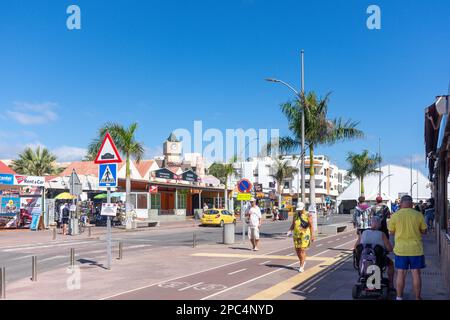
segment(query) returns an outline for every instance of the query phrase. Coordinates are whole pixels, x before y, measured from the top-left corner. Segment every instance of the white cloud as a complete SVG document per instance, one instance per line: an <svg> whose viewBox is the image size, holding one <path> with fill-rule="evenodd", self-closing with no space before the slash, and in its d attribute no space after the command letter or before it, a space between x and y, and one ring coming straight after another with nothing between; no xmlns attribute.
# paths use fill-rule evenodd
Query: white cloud
<svg viewBox="0 0 450 320"><path fill-rule="evenodd" d="M54 110L58 105L57 103L49 102L40 103L18 102L14 102L14 109L5 111L5 116L21 124L26 125L31 125L42 124L58 120L58 116Z"/></svg>
<svg viewBox="0 0 450 320"><path fill-rule="evenodd" d="M158 146L154 147L144 147L144 159L152 159L155 157L161 156L163 155L163 151L162 147Z"/></svg>
<svg viewBox="0 0 450 320"><path fill-rule="evenodd" d="M410 166L412 160L412 164L415 165L425 165L425 154L413 154L413 155L403 158L402 163L403 165L407 165Z"/></svg>
<svg viewBox="0 0 450 320"><path fill-rule="evenodd" d="M57 161L62 162L80 161L81 160L85 157L87 153L87 149L76 147L67 146L63 146L50 151L57 157Z"/></svg>

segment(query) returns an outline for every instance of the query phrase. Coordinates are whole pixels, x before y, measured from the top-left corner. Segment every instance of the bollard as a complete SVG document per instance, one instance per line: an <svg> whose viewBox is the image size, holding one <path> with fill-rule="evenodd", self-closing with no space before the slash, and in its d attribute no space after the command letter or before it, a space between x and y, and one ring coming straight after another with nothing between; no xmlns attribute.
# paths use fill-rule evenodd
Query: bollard
<svg viewBox="0 0 450 320"><path fill-rule="evenodd" d="M119 242L119 258L117 259L122 260L123 256L123 246L122 242Z"/></svg>
<svg viewBox="0 0 450 320"><path fill-rule="evenodd" d="M32 259L32 281L35 282L37 281L37 256L33 256Z"/></svg>
<svg viewBox="0 0 450 320"><path fill-rule="evenodd" d="M196 246L196 235L197 234L193 233L193 248L197 247Z"/></svg>
<svg viewBox="0 0 450 320"><path fill-rule="evenodd" d="M53 240L56 240L56 236L57 232L56 226L54 229L53 227Z"/></svg>
<svg viewBox="0 0 450 320"><path fill-rule="evenodd" d="M75 264L75 250L76 249L72 248L70 250L70 267L73 268L74 268Z"/></svg>
<svg viewBox="0 0 450 320"><path fill-rule="evenodd" d="M88 226L88 237L91 237L91 226Z"/></svg>
<svg viewBox="0 0 450 320"><path fill-rule="evenodd" d="M5 267L2 267L0 270L0 299L6 299L6 271Z"/></svg>

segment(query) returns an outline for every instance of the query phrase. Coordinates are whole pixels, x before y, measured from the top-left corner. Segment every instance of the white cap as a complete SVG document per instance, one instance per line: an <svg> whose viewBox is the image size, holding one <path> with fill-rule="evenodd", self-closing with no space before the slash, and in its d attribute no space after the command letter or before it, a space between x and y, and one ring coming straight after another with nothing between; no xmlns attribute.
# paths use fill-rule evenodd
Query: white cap
<svg viewBox="0 0 450 320"><path fill-rule="evenodd" d="M250 202L256 202L256 199L252 197L250 200Z"/></svg>
<svg viewBox="0 0 450 320"><path fill-rule="evenodd" d="M297 204L296 211L303 211L305 208L305 204L302 202L300 202Z"/></svg>

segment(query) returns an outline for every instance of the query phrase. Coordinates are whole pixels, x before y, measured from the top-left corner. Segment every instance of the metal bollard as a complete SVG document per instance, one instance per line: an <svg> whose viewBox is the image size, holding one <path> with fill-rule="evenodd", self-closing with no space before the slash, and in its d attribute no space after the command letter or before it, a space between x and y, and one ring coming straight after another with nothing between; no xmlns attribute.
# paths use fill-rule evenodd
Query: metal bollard
<svg viewBox="0 0 450 320"><path fill-rule="evenodd" d="M70 266L72 269L75 265L75 249L73 248L69 249L71 250L70 253Z"/></svg>
<svg viewBox="0 0 450 320"><path fill-rule="evenodd" d="M2 267L0 270L0 299L6 299L6 271L5 267Z"/></svg>
<svg viewBox="0 0 450 320"><path fill-rule="evenodd" d="M88 237L91 237L91 226L88 226Z"/></svg>
<svg viewBox="0 0 450 320"><path fill-rule="evenodd" d="M33 256L32 259L32 281L35 282L37 281L37 256Z"/></svg>
<svg viewBox="0 0 450 320"><path fill-rule="evenodd" d="M193 233L193 248L197 247L196 246L196 235L197 234Z"/></svg>
<svg viewBox="0 0 450 320"><path fill-rule="evenodd" d="M56 240L56 228L57 227L53 228L53 240Z"/></svg>
<svg viewBox="0 0 450 320"><path fill-rule="evenodd" d="M117 259L122 260L123 256L123 246L122 242L119 242L119 258Z"/></svg>

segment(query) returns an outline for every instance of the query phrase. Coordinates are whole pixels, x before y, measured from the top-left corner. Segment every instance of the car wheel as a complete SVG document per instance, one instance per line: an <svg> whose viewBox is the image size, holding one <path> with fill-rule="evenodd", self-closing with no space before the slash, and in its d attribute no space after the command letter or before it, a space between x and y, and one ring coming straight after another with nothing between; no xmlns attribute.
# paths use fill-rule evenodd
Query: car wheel
<svg viewBox="0 0 450 320"><path fill-rule="evenodd" d="M236 225L236 219L234 219L233 224Z"/></svg>
<svg viewBox="0 0 450 320"><path fill-rule="evenodd" d="M220 227L223 227L224 226L224 222L225 221L221 220L220 225Z"/></svg>

